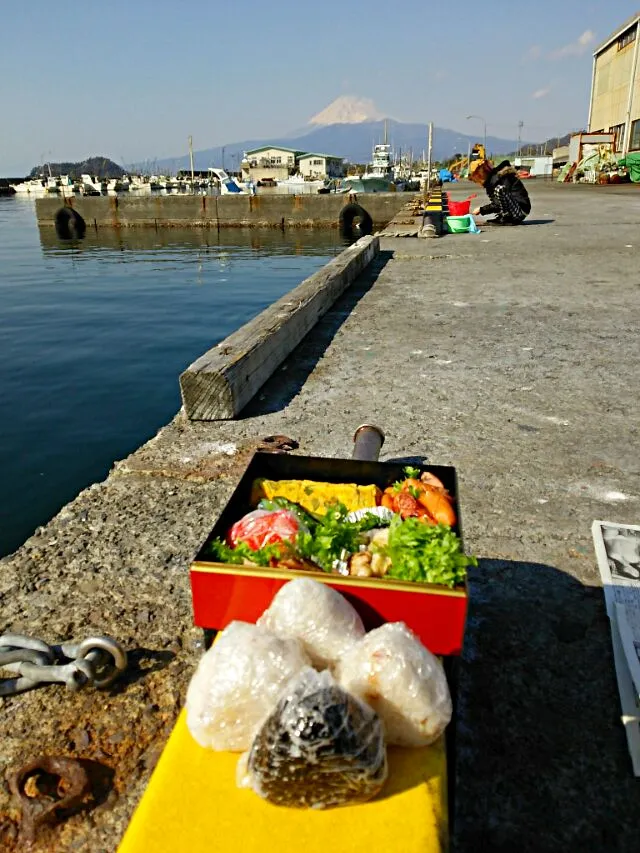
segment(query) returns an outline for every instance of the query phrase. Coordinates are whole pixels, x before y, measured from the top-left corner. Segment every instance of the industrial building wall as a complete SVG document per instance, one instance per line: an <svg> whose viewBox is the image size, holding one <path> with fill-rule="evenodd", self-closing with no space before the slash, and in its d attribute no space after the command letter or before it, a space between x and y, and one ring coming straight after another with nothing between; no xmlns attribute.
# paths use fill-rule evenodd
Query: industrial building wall
<svg viewBox="0 0 640 853"><path fill-rule="evenodd" d="M590 132L607 131L625 123L635 40L620 50L617 41L596 58ZM640 77L636 74L631 121L640 118Z"/></svg>

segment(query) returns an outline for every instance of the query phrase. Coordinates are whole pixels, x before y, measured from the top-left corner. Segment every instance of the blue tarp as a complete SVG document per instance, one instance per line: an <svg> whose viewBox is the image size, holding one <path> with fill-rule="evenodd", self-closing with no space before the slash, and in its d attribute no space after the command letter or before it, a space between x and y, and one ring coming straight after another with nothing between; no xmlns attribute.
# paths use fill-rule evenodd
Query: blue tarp
<svg viewBox="0 0 640 853"><path fill-rule="evenodd" d="M448 182L452 182L455 180L453 175L451 171L447 169L441 169L439 172L440 179L443 183Z"/></svg>

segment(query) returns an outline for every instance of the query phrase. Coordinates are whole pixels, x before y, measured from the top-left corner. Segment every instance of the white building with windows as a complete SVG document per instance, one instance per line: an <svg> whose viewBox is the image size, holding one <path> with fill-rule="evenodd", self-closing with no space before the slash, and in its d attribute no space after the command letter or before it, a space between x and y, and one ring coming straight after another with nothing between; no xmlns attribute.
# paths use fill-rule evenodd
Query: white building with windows
<svg viewBox="0 0 640 853"><path fill-rule="evenodd" d="M298 170L298 158L305 152L284 147L268 145L246 151L241 166L243 180L252 180L256 181L266 179L285 180Z"/></svg>
<svg viewBox="0 0 640 853"><path fill-rule="evenodd" d="M593 134L610 132L616 135L615 148L617 153L626 155L629 151L640 151L640 79L639 74L640 12L636 12L597 47L594 53L593 73L589 117L589 132Z"/></svg>
<svg viewBox="0 0 640 853"><path fill-rule="evenodd" d="M279 181L285 181L292 175L299 174L308 180L343 177L345 173L345 166L343 158L325 154L311 153L274 145L269 145L246 151L241 166L243 179L257 181L268 179Z"/></svg>
<svg viewBox="0 0 640 853"><path fill-rule="evenodd" d="M312 180L315 179L338 178L344 177L346 170L343 158L325 154L313 153L306 153L298 158L298 166L299 172L304 178Z"/></svg>

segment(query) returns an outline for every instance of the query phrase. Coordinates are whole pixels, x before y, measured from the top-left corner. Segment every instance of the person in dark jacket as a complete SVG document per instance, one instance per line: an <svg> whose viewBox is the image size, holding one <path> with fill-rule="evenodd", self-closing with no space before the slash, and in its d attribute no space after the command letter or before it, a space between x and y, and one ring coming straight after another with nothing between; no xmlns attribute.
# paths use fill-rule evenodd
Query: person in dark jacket
<svg viewBox="0 0 640 853"><path fill-rule="evenodd" d="M496 213L495 219L487 221L493 224L510 225L517 225L522 223L531 210L531 203L526 188L518 177L516 170L507 159L503 161L495 168L489 160L479 160L471 163L469 175L470 180L483 186L489 197L490 203L473 209L473 215L484 215Z"/></svg>

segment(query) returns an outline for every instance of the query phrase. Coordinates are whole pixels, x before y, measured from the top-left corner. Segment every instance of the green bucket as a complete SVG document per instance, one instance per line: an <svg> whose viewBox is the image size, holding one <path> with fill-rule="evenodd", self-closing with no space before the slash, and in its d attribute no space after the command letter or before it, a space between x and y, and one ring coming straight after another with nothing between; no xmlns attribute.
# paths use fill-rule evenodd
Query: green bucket
<svg viewBox="0 0 640 853"><path fill-rule="evenodd" d="M472 228L472 222L473 222L471 214L467 214L462 216L450 216L446 217L446 221L448 229L451 233L468 233Z"/></svg>

